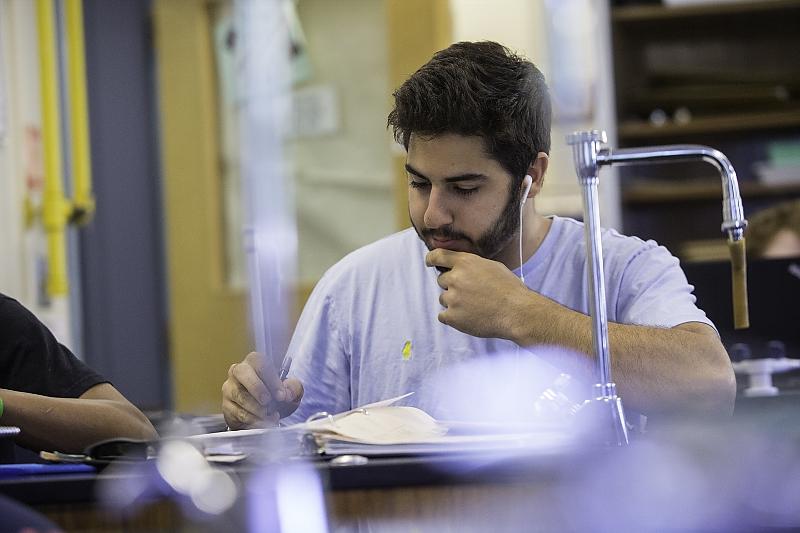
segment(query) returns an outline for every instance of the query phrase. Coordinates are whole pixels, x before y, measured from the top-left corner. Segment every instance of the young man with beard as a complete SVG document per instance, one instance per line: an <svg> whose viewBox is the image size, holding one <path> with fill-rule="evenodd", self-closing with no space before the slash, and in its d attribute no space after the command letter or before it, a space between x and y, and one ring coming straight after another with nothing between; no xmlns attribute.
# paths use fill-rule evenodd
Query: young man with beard
<svg viewBox="0 0 800 533"><path fill-rule="evenodd" d="M431 374L459 362L536 345L559 345L581 354L579 364L591 370L593 363L583 225L572 219L537 214L534 199L542 188L550 149L550 101L543 75L531 63L493 42L462 43L441 50L394 93L395 107L388 119L397 140L406 147L410 218L414 226L349 254L322 277L303 311L287 353L293 360L292 377L281 383L272 365L255 352L231 367L223 387L223 412L231 429L259 426L291 414L290 422L301 421L316 411L338 412L412 391L425 391ZM711 322L694 304L694 297L677 260L664 247L606 229L603 234L612 371L626 406L645 414L689 409L706 415L731 412L736 384L728 357ZM485 390L475 390L476 397L502 394L506 376L486 376ZM412 395L406 402L436 414L436 393Z"/></svg>

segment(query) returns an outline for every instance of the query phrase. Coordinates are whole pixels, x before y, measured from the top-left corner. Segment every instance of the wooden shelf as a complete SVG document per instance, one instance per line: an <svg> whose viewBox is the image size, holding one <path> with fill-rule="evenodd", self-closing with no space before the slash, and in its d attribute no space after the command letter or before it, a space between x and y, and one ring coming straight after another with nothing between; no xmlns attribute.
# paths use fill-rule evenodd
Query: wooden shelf
<svg viewBox="0 0 800 533"><path fill-rule="evenodd" d="M800 198L800 181L768 186L758 180L754 161L765 161L770 143L797 138L800 128L800 0L713 1L675 2L681 5L627 5L611 9L611 25L618 146L627 147L684 143L711 145L727 154L739 170L740 186L747 214L791 198ZM684 242L716 236L722 201L720 177L709 168L682 162L670 168L661 165L644 168L625 167L621 172L622 220L626 233L652 238L676 251ZM692 115L684 124L669 120L660 127L647 120L653 109L663 109L669 118L685 107Z"/></svg>
<svg viewBox="0 0 800 533"><path fill-rule="evenodd" d="M619 138L626 141L643 139L653 139L691 135L698 135L725 132L731 132L765 130L800 126L800 109L789 111L774 111L750 113L739 113L731 115L708 116L695 118L686 124L669 123L659 127L644 121L624 121L619 124L618 131Z"/></svg>
<svg viewBox="0 0 800 533"><path fill-rule="evenodd" d="M685 107L695 112L698 116L746 113L770 113L800 110L800 80L791 80L786 79L770 83L738 83L722 82L690 83L682 79L661 81L661 86L639 90L630 97L631 110L648 113L654 109L659 108L668 110Z"/></svg>
<svg viewBox="0 0 800 533"><path fill-rule="evenodd" d="M722 191L720 182L702 180L704 181L691 183L658 181L650 183L645 183L624 187L622 193L622 202L627 205L659 204L692 201L722 200ZM788 194L800 194L800 181L796 183L777 185L767 185L757 182L740 182L740 190L743 198L774 197L784 196Z"/></svg>
<svg viewBox="0 0 800 533"><path fill-rule="evenodd" d="M708 17L716 17L733 14L753 14L777 10L800 9L800 0L756 0L747 2L713 3L678 6L648 5L620 7L612 9L612 22L620 23L655 22L707 16Z"/></svg>

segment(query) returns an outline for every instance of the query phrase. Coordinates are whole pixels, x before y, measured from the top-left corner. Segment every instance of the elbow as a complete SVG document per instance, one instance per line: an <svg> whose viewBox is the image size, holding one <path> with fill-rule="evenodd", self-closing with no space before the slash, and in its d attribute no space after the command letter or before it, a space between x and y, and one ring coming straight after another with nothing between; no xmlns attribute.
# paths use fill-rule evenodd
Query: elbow
<svg viewBox="0 0 800 533"><path fill-rule="evenodd" d="M713 359L713 364L709 365L703 387L699 392L697 399L700 414L715 418L729 418L733 413L736 395L736 380L732 365L726 351L720 345L720 350L715 350L716 355Z"/></svg>
<svg viewBox="0 0 800 533"><path fill-rule="evenodd" d="M143 412L130 403L126 402L127 403L118 407L124 411L124 416L120 418L121 424L117 425L117 435L110 438L126 438L149 441L158 440L159 436L153 425Z"/></svg>
<svg viewBox="0 0 800 533"><path fill-rule="evenodd" d="M736 381L734 372L726 353L726 360L715 373L713 380L714 394L712 396L714 400L713 411L719 415L730 417L733 413L736 395Z"/></svg>
<svg viewBox="0 0 800 533"><path fill-rule="evenodd" d="M688 396L694 405L692 409L698 416L709 419L725 419L731 417L733 413L737 390L735 374L729 355L716 333L703 330L703 340L695 338L696 343L694 353L691 359L694 364L688 364L692 371L685 377L689 380L687 390L691 392Z"/></svg>
<svg viewBox="0 0 800 533"><path fill-rule="evenodd" d="M159 435L150 421L142 412L136 409L136 416L138 424L132 425L132 430L138 434L138 436L132 438L137 438L141 440L153 441L158 439Z"/></svg>
<svg viewBox="0 0 800 533"><path fill-rule="evenodd" d="M140 425L139 429L140 439L150 441L156 440L160 437L154 427L147 418L142 415L144 418Z"/></svg>

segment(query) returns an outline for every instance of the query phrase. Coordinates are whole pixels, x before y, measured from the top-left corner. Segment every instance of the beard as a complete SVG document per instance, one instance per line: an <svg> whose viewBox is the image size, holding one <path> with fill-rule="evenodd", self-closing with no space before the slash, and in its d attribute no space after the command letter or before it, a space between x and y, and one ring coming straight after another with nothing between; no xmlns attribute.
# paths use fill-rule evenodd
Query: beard
<svg viewBox="0 0 800 533"><path fill-rule="evenodd" d="M434 229L424 228L420 229L412 220L412 224L418 236L430 251L436 247L432 245L432 239L445 240L461 240L467 243L470 249L465 251L473 253L487 259L495 259L508 245L516 235L520 222L520 216L519 201L511 188L508 201L497 218L482 235L474 239L448 225ZM440 271L444 269L437 267Z"/></svg>

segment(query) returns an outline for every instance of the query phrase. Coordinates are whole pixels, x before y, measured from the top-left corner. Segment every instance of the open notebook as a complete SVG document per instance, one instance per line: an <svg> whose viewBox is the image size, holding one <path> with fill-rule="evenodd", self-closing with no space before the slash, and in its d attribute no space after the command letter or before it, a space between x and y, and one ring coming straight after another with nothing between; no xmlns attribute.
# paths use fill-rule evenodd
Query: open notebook
<svg viewBox="0 0 800 533"><path fill-rule="evenodd" d="M504 425L440 422L418 408L392 405L411 394L400 396L334 415L328 415L303 423L283 428L258 429L206 434L191 437L204 445L207 455L251 452L267 438L290 435L310 436L317 448L314 452L325 455L358 454L367 456L449 453L465 451L542 450L561 448L571 443L570 434L561 428L508 427Z"/></svg>

